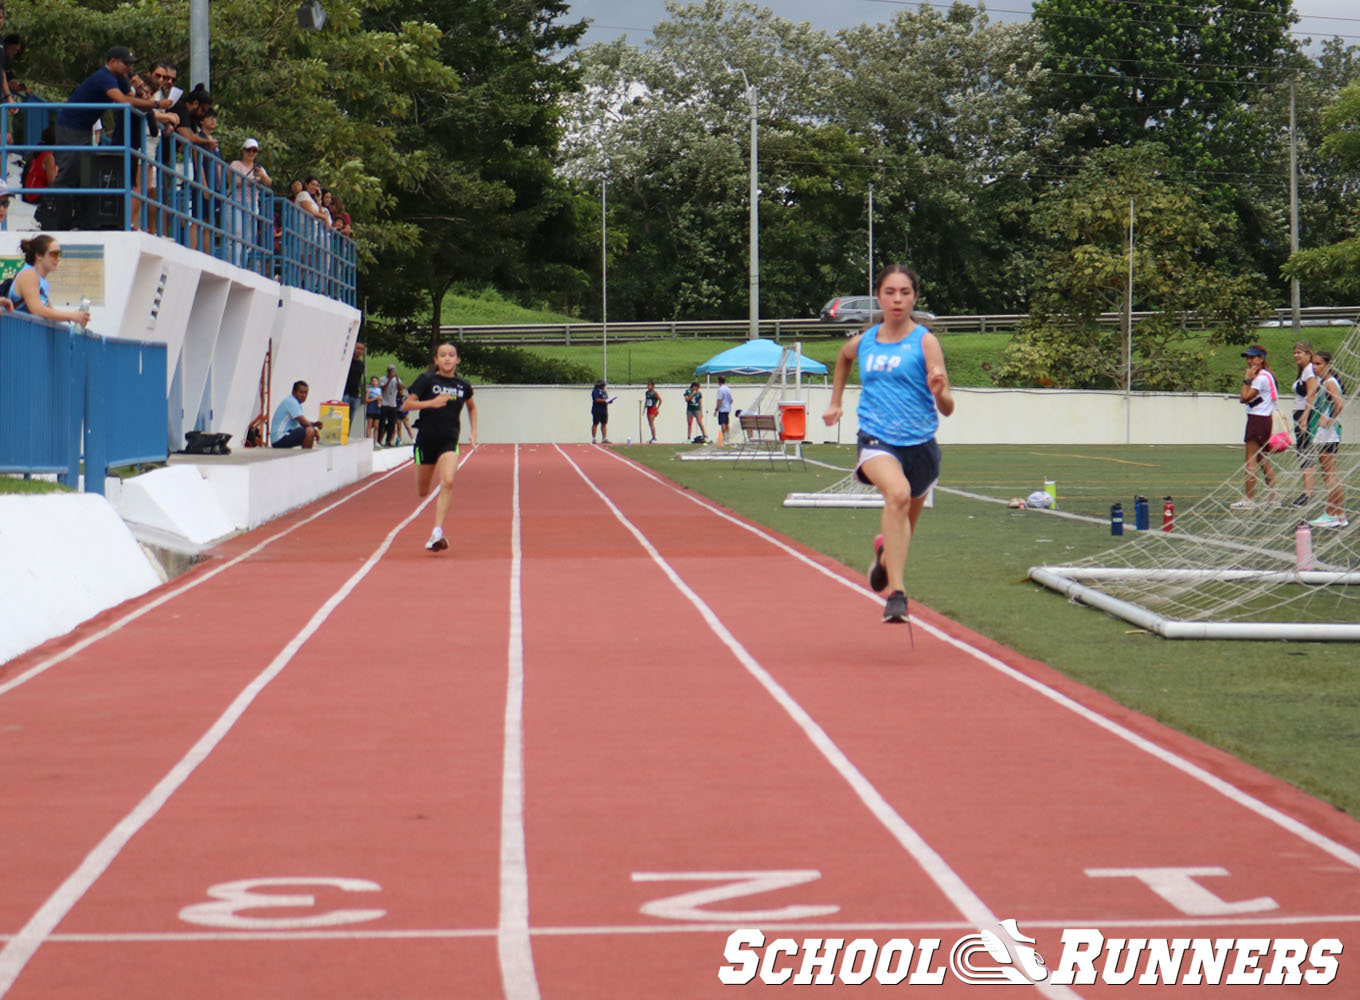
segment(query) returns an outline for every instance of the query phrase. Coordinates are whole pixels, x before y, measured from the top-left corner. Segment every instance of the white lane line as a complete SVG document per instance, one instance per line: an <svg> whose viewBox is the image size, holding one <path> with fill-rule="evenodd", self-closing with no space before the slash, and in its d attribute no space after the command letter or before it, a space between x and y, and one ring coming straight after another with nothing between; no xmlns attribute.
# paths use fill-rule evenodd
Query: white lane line
<svg viewBox="0 0 1360 1000"><path fill-rule="evenodd" d="M230 931L55 933L49 936L49 942L74 944L238 942L483 939L499 936L500 928L411 928L390 930L370 929L286 931ZM1066 918L1024 918L1024 928L1055 929L1094 928L1105 929L1216 929L1348 924L1360 923L1360 914L1319 914L1268 918L1095 918L1088 915ZM546 926L531 928L532 936L554 937L630 935L655 936L670 934L725 933L751 926L749 921L717 921L700 923ZM873 932L973 932L978 928L963 920L910 921L826 922L762 922L759 927L766 932L846 933Z"/></svg>
<svg viewBox="0 0 1360 1000"><path fill-rule="evenodd" d="M1218 793L1233 802L1360 871L1360 853L1330 838L1280 810L1265 803L1214 774L979 649L920 619L912 620L940 641L951 645L987 666L1021 684ZM620 457L607 448L604 452L620 463L787 553L833 581L877 603L880 596L819 563L760 528L739 519L654 474L651 470Z"/></svg>
<svg viewBox="0 0 1360 1000"><path fill-rule="evenodd" d="M695 608L711 630L753 677L782 708L876 818L911 856L959 912L979 929L994 927L1000 921L985 903L907 821L891 805L811 716L736 639L713 611L670 565L646 537L566 453L558 446L558 451L646 552L658 567ZM1034 986L1043 996L1069 998L1080 996L1064 987L1040 982Z"/></svg>
<svg viewBox="0 0 1360 1000"><path fill-rule="evenodd" d="M216 577L257 554L268 546L335 509L405 468L403 464L302 520L260 542L248 550L181 585L175 587L64 650L40 662L0 684L0 697L49 669L77 655L96 643L116 633L141 617Z"/></svg>
<svg viewBox="0 0 1360 1000"><path fill-rule="evenodd" d="M506 1000L538 1000L540 994L532 952L529 923L529 895L524 811L525 801L524 772L524 677L519 446L514 449L507 684L504 725L500 857L500 901L497 948Z"/></svg>
<svg viewBox="0 0 1360 1000"><path fill-rule="evenodd" d="M262 691L285 668L298 651L377 564L396 538L438 495L432 492L405 518L391 530L365 563L320 606L311 619L239 695L176 765L160 780L154 788L114 827L0 951L0 997L8 992L29 961L58 925L113 862L127 843L147 824L223 740Z"/></svg>

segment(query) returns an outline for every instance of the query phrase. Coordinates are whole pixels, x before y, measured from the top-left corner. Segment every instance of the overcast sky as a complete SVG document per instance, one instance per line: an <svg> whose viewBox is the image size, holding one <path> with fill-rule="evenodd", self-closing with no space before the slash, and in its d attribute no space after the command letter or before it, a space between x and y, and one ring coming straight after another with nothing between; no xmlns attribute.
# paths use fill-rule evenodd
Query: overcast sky
<svg viewBox="0 0 1360 1000"><path fill-rule="evenodd" d="M625 35L636 45L643 45L649 37L651 27L666 17L664 0L577 0L571 4L573 18L588 18L593 22L582 44L612 40ZM764 4L781 16L796 21L810 21L814 26L830 32L860 23L887 21L902 8L918 9L919 3L900 0L765 0ZM1355 0L1295 0L1295 8L1302 20L1295 28L1297 34L1318 39L1339 35L1350 45L1360 45L1360 7ZM1012 20L1029 17L1030 4L1024 0L997 0L995 5L987 4L988 15L997 20ZM934 3L937 10L947 9L948 3Z"/></svg>

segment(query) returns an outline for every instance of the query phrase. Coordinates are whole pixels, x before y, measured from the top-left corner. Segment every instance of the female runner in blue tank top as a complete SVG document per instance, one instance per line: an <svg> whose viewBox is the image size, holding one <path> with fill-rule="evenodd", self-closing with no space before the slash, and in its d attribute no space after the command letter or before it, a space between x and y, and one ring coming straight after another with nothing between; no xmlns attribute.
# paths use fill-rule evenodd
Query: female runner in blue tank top
<svg viewBox="0 0 1360 1000"><path fill-rule="evenodd" d="M940 415L949 416L955 409L939 339L911 318L919 291L919 278L904 267L895 263L882 270L877 281L877 294L884 321L849 340L837 355L831 401L822 419L832 426L843 416L842 395L853 363L859 364L862 389L857 412L859 424L856 477L878 489L884 500L880 535L875 542L869 581L875 591L889 590L883 621L897 623L907 621L904 575L910 541L927 495L939 476L940 454L935 438Z"/></svg>

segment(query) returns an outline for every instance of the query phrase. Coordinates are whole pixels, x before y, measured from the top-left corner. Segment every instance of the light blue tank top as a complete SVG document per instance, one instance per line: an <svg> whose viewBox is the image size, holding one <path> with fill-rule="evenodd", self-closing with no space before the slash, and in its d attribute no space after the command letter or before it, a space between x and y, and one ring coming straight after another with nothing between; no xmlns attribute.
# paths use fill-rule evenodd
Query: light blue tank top
<svg viewBox="0 0 1360 1000"><path fill-rule="evenodd" d="M876 340L880 325L875 325L864 333L859 343L858 356L862 389L857 411L861 431L888 444L903 446L924 443L934 437L940 423L934 398L928 387L922 340L928 331L919 324L901 342L881 344Z"/></svg>
<svg viewBox="0 0 1360 1000"><path fill-rule="evenodd" d="M39 295L43 305L50 305L50 287L48 279L39 275ZM15 296L11 290L11 297L14 302L14 312L19 313L30 313L22 297ZM31 265L25 264L15 276L15 279L26 270L37 270Z"/></svg>

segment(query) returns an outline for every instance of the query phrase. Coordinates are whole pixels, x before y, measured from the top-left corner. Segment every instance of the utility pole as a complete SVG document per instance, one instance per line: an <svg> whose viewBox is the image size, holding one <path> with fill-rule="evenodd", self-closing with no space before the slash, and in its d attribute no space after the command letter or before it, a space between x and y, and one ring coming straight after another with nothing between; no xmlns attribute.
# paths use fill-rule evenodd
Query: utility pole
<svg viewBox="0 0 1360 1000"><path fill-rule="evenodd" d="M1291 226L1290 239L1291 255L1299 251L1299 229L1297 187L1296 96L1296 81L1291 80L1290 87L1290 177L1289 181ZM1294 334L1296 341L1301 335L1300 296L1300 284L1298 279L1291 279L1291 309Z"/></svg>
<svg viewBox="0 0 1360 1000"><path fill-rule="evenodd" d="M748 83L747 94L750 104L750 133L749 228L750 255L749 274L749 327L748 339L757 339L759 335L759 227L758 148L757 93L755 88Z"/></svg>
<svg viewBox="0 0 1360 1000"><path fill-rule="evenodd" d="M210 91L210 65L209 46L210 38L209 15L209 0L190 0L190 69L188 90L199 84Z"/></svg>
<svg viewBox="0 0 1360 1000"><path fill-rule="evenodd" d="M1134 287L1134 246L1135 224L1135 200L1131 197L1130 204L1128 250L1128 264L1124 322L1125 332L1123 351L1125 391L1131 390L1132 374L1132 303Z"/></svg>
<svg viewBox="0 0 1360 1000"><path fill-rule="evenodd" d="M601 326L603 343L602 376L608 382L607 363L607 232L607 174L602 171L601 176L601 270L602 322Z"/></svg>
<svg viewBox="0 0 1360 1000"><path fill-rule="evenodd" d="M874 294L874 252L873 199L874 189L871 182L868 186L868 256L867 271L868 293L871 298Z"/></svg>
<svg viewBox="0 0 1360 1000"><path fill-rule="evenodd" d="M751 85L744 71L739 68L735 71L742 77L750 107L750 160L749 183L749 320L748 340L759 338L759 219L758 154L757 93L755 87Z"/></svg>
<svg viewBox="0 0 1360 1000"><path fill-rule="evenodd" d="M1124 321L1125 333L1123 349L1124 355L1124 380L1126 419L1126 444L1131 442L1131 421L1132 345L1132 304L1134 285L1134 269L1135 199L1131 197L1130 202L1128 251L1128 266Z"/></svg>

